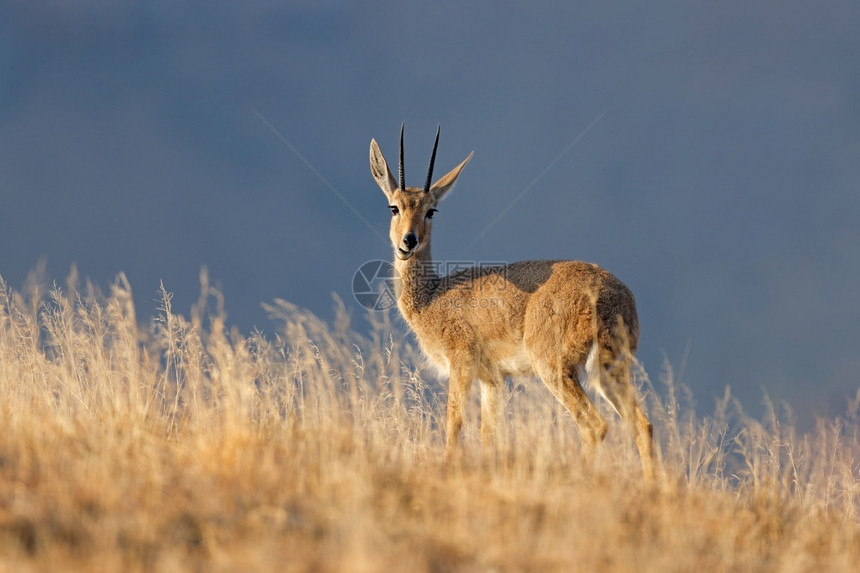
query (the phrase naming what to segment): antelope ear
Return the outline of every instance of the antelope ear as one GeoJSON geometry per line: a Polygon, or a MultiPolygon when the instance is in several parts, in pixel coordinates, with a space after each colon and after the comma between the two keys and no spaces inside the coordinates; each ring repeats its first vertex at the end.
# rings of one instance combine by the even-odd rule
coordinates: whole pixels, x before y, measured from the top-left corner
{"type": "Polygon", "coordinates": [[[433,194],[437,201],[441,200],[443,197],[455,183],[461,171],[471,159],[474,153],[473,151],[466,159],[453,169],[434,183],[429,191],[433,194]]]}
{"type": "Polygon", "coordinates": [[[389,169],[386,161],[375,139],[372,138],[370,146],[370,166],[371,172],[376,182],[390,202],[394,192],[397,188],[397,184],[389,169]]]}

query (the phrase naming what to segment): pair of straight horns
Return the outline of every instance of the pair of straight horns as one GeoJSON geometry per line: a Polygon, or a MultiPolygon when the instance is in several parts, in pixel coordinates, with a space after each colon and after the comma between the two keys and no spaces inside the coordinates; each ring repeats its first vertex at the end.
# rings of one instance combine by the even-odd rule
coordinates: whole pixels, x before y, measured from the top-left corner
{"type": "MultiPolygon", "coordinates": [[[[401,125],[400,140],[399,163],[399,186],[401,190],[405,190],[404,151],[404,146],[403,142],[405,122],[401,125]]],[[[425,184],[424,189],[424,193],[429,192],[432,180],[432,177],[439,138],[440,126],[437,126],[437,130],[425,184]]]]}

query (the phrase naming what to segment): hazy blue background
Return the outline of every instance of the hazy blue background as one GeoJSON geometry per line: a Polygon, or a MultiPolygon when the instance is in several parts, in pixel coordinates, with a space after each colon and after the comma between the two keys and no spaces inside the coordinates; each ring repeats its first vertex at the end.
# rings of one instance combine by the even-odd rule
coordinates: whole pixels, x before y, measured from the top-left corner
{"type": "Polygon", "coordinates": [[[843,408],[843,398],[860,384],[860,14],[854,2],[420,2],[188,2],[87,1],[0,2],[0,275],[17,288],[40,257],[47,256],[49,277],[63,280],[72,263],[103,287],[124,270],[135,288],[141,317],[152,315],[160,279],[175,295],[176,309],[186,313],[198,295],[198,273],[203,264],[223,287],[232,324],[275,332],[259,303],[280,297],[330,317],[334,290],[362,315],[350,294],[351,276],[362,261],[391,257],[390,249],[254,114],[256,109],[384,236],[390,215],[368,169],[368,141],[374,136],[393,161],[400,122],[407,121],[407,175],[412,185],[422,183],[436,123],[443,124],[437,167],[443,174],[473,149],[476,155],[435,219],[434,253],[438,259],[511,261],[532,258],[578,258],[601,263],[627,282],[638,296],[643,333],[640,357],[656,379],[665,353],[707,409],[727,383],[757,413],[763,389],[794,404],[802,417],[843,408]],[[479,241],[468,245],[601,113],[602,119],[479,241]]]}

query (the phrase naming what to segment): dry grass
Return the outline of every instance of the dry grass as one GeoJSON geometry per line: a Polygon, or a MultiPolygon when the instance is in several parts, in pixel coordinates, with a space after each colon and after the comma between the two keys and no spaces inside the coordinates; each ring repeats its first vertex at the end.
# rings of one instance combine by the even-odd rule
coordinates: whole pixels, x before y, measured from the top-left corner
{"type": "Polygon", "coordinates": [[[380,314],[368,337],[354,333],[342,308],[333,327],[281,300],[268,310],[284,324],[274,341],[256,333],[248,337],[226,330],[219,294],[209,288],[204,275],[202,300],[187,319],[173,311],[168,292],[156,320],[141,329],[127,282],[121,276],[105,296],[89,285],[79,290],[73,277],[65,288],[46,292],[33,282],[21,295],[0,282],[0,570],[186,571],[287,570],[447,571],[568,570],[765,570],[796,571],[851,570],[860,560],[860,396],[842,419],[821,420],[814,432],[798,435],[789,413],[759,421],[747,417],[727,394],[710,417],[696,419],[667,370],[658,394],[642,371],[638,374],[656,430],[664,476],[654,488],[642,484],[636,451],[617,421],[593,466],[583,467],[576,428],[541,386],[530,380],[516,380],[508,395],[503,448],[489,455],[479,445],[475,407],[465,428],[463,461],[450,468],[442,464],[444,386],[423,377],[412,341],[380,314]]]}

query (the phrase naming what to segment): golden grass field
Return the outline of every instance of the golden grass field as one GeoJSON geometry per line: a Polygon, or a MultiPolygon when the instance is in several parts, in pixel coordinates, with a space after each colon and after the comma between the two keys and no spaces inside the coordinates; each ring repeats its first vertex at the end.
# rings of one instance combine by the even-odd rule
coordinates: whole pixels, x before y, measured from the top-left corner
{"type": "Polygon", "coordinates": [[[268,308],[279,324],[277,336],[242,335],[225,325],[222,299],[203,276],[201,301],[187,317],[173,309],[167,291],[157,316],[149,321],[136,315],[129,285],[121,275],[105,294],[72,278],[61,288],[46,289],[34,280],[19,293],[0,282],[0,571],[853,571],[860,562],[860,393],[843,417],[819,420],[813,432],[800,434],[781,405],[762,421],[747,417],[727,392],[708,417],[697,417],[667,368],[653,383],[640,368],[637,376],[659,449],[661,476],[656,485],[643,485],[637,452],[617,417],[605,413],[611,424],[608,440],[592,464],[584,466],[574,423],[537,380],[515,380],[509,388],[499,451],[484,452],[478,434],[479,407],[473,403],[464,431],[462,459],[447,467],[443,462],[445,384],[424,374],[413,342],[394,315],[375,314],[369,336],[354,332],[342,307],[332,325],[279,300],[268,308]]]}

